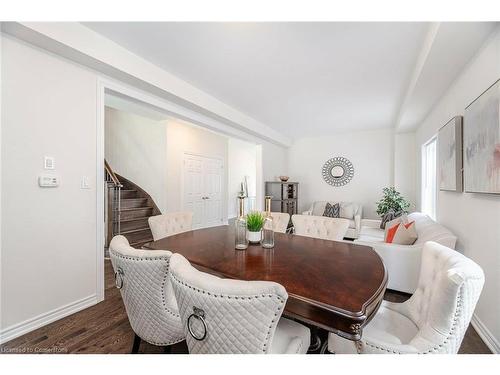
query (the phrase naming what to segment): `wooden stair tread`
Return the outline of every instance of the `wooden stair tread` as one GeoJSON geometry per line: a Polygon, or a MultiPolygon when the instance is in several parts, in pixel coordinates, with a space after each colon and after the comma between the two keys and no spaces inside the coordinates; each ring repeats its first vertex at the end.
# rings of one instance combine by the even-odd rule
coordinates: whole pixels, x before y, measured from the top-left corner
{"type": "Polygon", "coordinates": [[[121,231],[120,233],[121,235],[130,234],[147,230],[150,230],[149,226],[145,226],[147,227],[143,227],[135,229],[125,231],[121,231]]]}
{"type": "Polygon", "coordinates": [[[125,208],[121,208],[120,210],[121,212],[126,211],[134,211],[138,210],[153,209],[153,207],[151,206],[144,206],[142,207],[125,208]]]}
{"type": "Polygon", "coordinates": [[[124,222],[129,222],[142,220],[146,220],[151,216],[144,216],[142,217],[133,218],[127,219],[123,219],[121,220],[122,224],[124,222]]]}

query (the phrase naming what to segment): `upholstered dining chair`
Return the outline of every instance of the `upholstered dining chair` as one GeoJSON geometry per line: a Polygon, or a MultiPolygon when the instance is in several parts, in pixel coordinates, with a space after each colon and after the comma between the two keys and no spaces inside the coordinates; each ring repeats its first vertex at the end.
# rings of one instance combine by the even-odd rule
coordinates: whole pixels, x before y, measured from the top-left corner
{"type": "Polygon", "coordinates": [[[170,352],[172,345],[185,339],[182,325],[175,298],[168,275],[169,269],[169,263],[172,253],[164,250],[141,250],[132,248],[124,236],[118,235],[113,238],[110,244],[110,256],[115,274],[116,286],[120,291],[130,323],[135,335],[132,353],[137,353],[140,345],[141,339],[156,346],[164,346],[166,352],[170,352]]]}
{"type": "Polygon", "coordinates": [[[173,212],[149,217],[148,221],[153,237],[155,241],[169,236],[188,231],[192,229],[192,220],[193,216],[192,212],[173,212]]]}
{"type": "MultiPolygon", "coordinates": [[[[276,232],[282,233],[286,233],[287,228],[290,220],[290,216],[288,213],[272,212],[271,211],[271,215],[273,219],[273,230],[276,232]]],[[[262,213],[265,214],[265,212],[262,213]]]]}
{"type": "Polygon", "coordinates": [[[170,261],[171,266],[170,277],[179,308],[189,353],[233,354],[257,353],[307,353],[310,341],[310,332],[308,328],[291,320],[280,318],[288,296],[284,287],[277,283],[264,281],[247,281],[223,279],[198,271],[180,254],[173,254],[170,261]]]}
{"type": "Polygon", "coordinates": [[[301,215],[293,215],[292,220],[294,227],[295,234],[298,235],[330,240],[342,240],[344,237],[349,227],[349,220],[341,218],[333,218],[321,216],[301,215]]]}
{"type": "Polygon", "coordinates": [[[474,262],[456,251],[434,242],[426,242],[423,248],[418,288],[409,300],[403,303],[393,303],[384,301],[376,315],[364,329],[362,339],[356,343],[330,333],[328,341],[328,351],[338,353],[379,353],[383,354],[424,353],[457,353],[469,324],[484,283],[484,275],[482,269],[474,262]]]}

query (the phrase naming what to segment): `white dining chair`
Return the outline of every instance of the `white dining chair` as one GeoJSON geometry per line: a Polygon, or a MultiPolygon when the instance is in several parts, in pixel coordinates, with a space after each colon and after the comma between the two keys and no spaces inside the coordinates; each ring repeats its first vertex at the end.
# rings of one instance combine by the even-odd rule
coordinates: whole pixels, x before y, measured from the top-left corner
{"type": "Polygon", "coordinates": [[[292,220],[294,228],[294,233],[298,235],[329,240],[342,240],[346,234],[349,227],[349,220],[341,218],[333,218],[321,216],[303,215],[293,215],[292,220]]]}
{"type": "Polygon", "coordinates": [[[170,261],[171,267],[170,277],[179,308],[188,347],[190,353],[228,354],[233,353],[307,353],[310,341],[310,332],[308,328],[296,322],[281,317],[288,296],[284,287],[277,283],[265,281],[247,281],[224,279],[198,271],[180,254],[173,254],[170,261]]]}
{"type": "MultiPolygon", "coordinates": [[[[287,213],[275,212],[271,212],[271,215],[273,219],[273,230],[276,232],[282,233],[286,233],[287,228],[290,220],[290,215],[287,213]]],[[[267,213],[263,212],[264,216],[267,213]]]]}
{"type": "Polygon", "coordinates": [[[457,353],[469,324],[484,283],[484,275],[482,269],[473,261],[456,251],[434,242],[427,242],[423,247],[419,281],[417,289],[410,299],[403,303],[393,303],[384,301],[376,315],[363,331],[362,339],[357,342],[350,341],[330,332],[328,342],[328,350],[332,352],[353,354],[357,353],[384,354],[421,353],[443,353],[452,354],[457,353]]]}
{"type": "Polygon", "coordinates": [[[153,237],[155,241],[160,239],[180,233],[188,231],[192,229],[192,224],[193,212],[172,212],[168,213],[149,217],[148,221],[153,237]]]}
{"type": "Polygon", "coordinates": [[[120,292],[124,303],[128,318],[135,335],[132,353],[137,353],[140,345],[141,339],[156,346],[164,346],[167,353],[171,350],[171,345],[184,340],[185,336],[172,287],[168,277],[169,263],[172,253],[164,250],[141,250],[132,248],[125,236],[119,235],[113,238],[110,244],[110,256],[115,274],[116,285],[120,292]]]}

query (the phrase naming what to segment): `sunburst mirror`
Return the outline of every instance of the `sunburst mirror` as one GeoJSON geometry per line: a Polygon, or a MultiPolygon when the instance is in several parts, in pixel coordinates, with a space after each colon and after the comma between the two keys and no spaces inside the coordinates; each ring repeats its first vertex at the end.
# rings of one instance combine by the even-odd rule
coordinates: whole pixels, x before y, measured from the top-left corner
{"type": "Polygon", "coordinates": [[[341,186],[345,185],[350,182],[354,175],[354,168],[351,162],[347,159],[343,157],[335,157],[326,161],[322,169],[322,174],[324,181],[333,186],[341,186]]]}

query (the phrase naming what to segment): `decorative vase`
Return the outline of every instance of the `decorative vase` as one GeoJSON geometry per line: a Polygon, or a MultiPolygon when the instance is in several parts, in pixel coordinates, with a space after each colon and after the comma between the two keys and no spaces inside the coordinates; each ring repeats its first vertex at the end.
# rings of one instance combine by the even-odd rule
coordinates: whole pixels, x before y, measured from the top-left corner
{"type": "Polygon", "coordinates": [[[239,213],[238,217],[235,222],[235,248],[238,250],[245,250],[248,246],[248,242],[246,232],[247,223],[244,214],[244,197],[239,197],[239,213]]]}
{"type": "Polygon", "coordinates": [[[260,242],[262,238],[262,231],[258,231],[256,232],[247,230],[247,238],[250,243],[260,243],[260,242]]]}
{"type": "Polygon", "coordinates": [[[274,247],[274,238],[273,219],[271,213],[271,196],[265,196],[265,219],[262,231],[262,239],[261,244],[263,248],[270,249],[274,247]]]}

